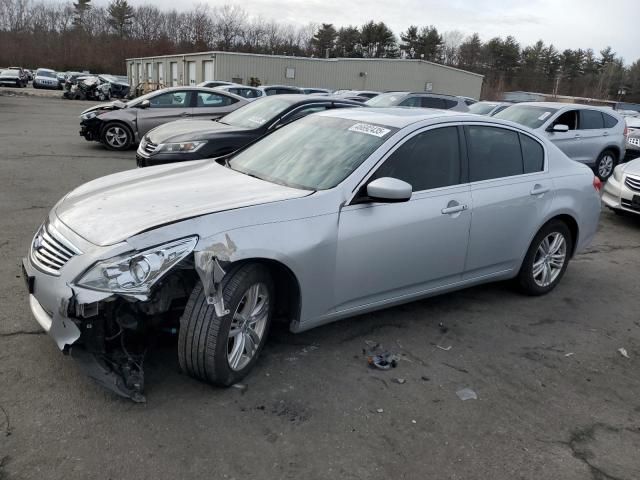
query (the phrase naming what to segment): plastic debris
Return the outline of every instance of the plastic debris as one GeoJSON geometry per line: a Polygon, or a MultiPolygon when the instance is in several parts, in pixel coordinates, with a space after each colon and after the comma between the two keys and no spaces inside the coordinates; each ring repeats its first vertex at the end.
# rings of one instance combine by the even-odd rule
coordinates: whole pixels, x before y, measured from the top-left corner
{"type": "Polygon", "coordinates": [[[438,348],[442,350],[447,351],[451,350],[452,346],[450,345],[446,347],[440,346],[441,345],[436,345],[437,347],[438,348]]]}
{"type": "Polygon", "coordinates": [[[379,343],[374,341],[369,340],[365,340],[365,342],[364,342],[370,349],[374,349],[378,347],[379,347],[379,343]]]}
{"type": "Polygon", "coordinates": [[[622,347],[617,350],[620,354],[622,356],[626,358],[630,358],[626,349],[622,347]]]}
{"type": "Polygon", "coordinates": [[[398,384],[402,384],[406,383],[406,379],[402,378],[396,378],[392,379],[393,382],[398,384]]]}
{"type": "Polygon", "coordinates": [[[377,411],[378,413],[382,413],[385,411],[381,408],[378,408],[377,411]]]}
{"type": "Polygon", "coordinates": [[[380,354],[374,355],[369,355],[367,358],[367,362],[370,367],[377,368],[383,370],[387,370],[391,368],[396,368],[398,359],[396,355],[392,354],[389,352],[385,352],[380,354]]]}
{"type": "Polygon", "coordinates": [[[235,388],[241,391],[242,395],[243,394],[247,391],[248,387],[246,384],[242,384],[238,383],[232,385],[232,388],[235,388]]]}
{"type": "Polygon", "coordinates": [[[460,400],[464,401],[472,399],[477,400],[477,395],[475,391],[474,391],[470,388],[464,388],[457,391],[456,394],[460,399],[460,400]]]}
{"type": "Polygon", "coordinates": [[[570,352],[568,353],[567,353],[563,356],[568,357],[575,355],[574,354],[574,352],[570,352]]]}
{"type": "Polygon", "coordinates": [[[428,376],[424,375],[420,377],[422,378],[421,379],[424,381],[430,381],[430,378],[428,376]]]}
{"type": "Polygon", "coordinates": [[[417,422],[414,418],[411,422],[414,424],[418,423],[417,422]]]}

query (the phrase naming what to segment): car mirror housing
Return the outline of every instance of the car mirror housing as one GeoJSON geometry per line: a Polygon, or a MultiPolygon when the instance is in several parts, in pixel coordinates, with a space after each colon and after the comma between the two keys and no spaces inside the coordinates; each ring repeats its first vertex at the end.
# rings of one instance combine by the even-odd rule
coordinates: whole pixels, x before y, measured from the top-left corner
{"type": "Polygon", "coordinates": [[[412,186],[408,183],[398,179],[389,177],[383,177],[372,181],[368,184],[366,189],[368,197],[373,201],[386,202],[404,202],[410,200],[412,193],[412,186]]]}
{"type": "Polygon", "coordinates": [[[557,132],[565,132],[569,131],[569,129],[568,125],[562,124],[554,124],[550,130],[550,131],[557,132]]]}
{"type": "Polygon", "coordinates": [[[138,106],[140,108],[145,109],[150,107],[150,102],[147,98],[147,100],[143,100],[138,106]]]}

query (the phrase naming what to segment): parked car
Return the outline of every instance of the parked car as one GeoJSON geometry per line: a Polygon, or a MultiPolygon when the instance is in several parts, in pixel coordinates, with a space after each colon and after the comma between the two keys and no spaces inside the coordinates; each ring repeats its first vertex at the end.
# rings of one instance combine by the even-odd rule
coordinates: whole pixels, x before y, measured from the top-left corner
{"type": "Polygon", "coordinates": [[[65,82],[65,86],[63,94],[63,98],[74,100],[87,100],[108,101],[111,97],[111,84],[107,81],[102,79],[98,76],[94,75],[82,75],[74,78],[73,82],[69,81],[65,82]]]}
{"type": "Polygon", "coordinates": [[[171,87],[144,95],[128,102],[116,101],[92,107],[82,112],[80,135],[89,141],[101,141],[108,149],[125,150],[137,143],[151,129],[162,124],[181,118],[218,118],[248,103],[246,99],[230,93],[207,88],[193,87],[171,87]]]}
{"type": "Polygon", "coordinates": [[[267,96],[275,95],[288,94],[304,94],[303,90],[299,88],[294,86],[276,85],[270,85],[266,86],[257,87],[264,91],[267,96]]]}
{"type": "Polygon", "coordinates": [[[187,120],[171,122],[150,130],[141,141],[136,154],[137,166],[142,167],[189,160],[218,157],[229,154],[245,146],[263,136],[287,124],[313,113],[336,108],[361,107],[362,104],[337,97],[320,96],[278,95],[259,99],[228,114],[214,122],[207,120],[187,120]]]}
{"type": "Polygon", "coordinates": [[[502,102],[482,101],[473,103],[473,104],[469,106],[469,113],[481,115],[492,116],[501,111],[514,104],[510,102],[502,102]]]}
{"type": "Polygon", "coordinates": [[[356,109],[329,109],[284,126],[222,162],[208,160],[131,170],[100,178],[75,189],[57,203],[35,235],[23,264],[33,316],[61,349],[80,361],[102,384],[127,397],[142,401],[142,362],[148,339],[159,329],[179,327],[178,352],[180,368],[193,377],[222,386],[234,385],[249,373],[263,349],[273,318],[289,319],[292,332],[301,332],[336,320],[486,282],[513,279],[527,295],[545,295],[559,284],[573,255],[585,248],[596,233],[600,211],[599,181],[587,167],[570,160],[545,137],[511,123],[485,117],[421,109],[356,109]]]}
{"type": "Polygon", "coordinates": [[[107,74],[97,75],[101,82],[109,84],[109,96],[117,98],[125,98],[129,95],[130,89],[130,85],[126,79],[126,77],[121,77],[107,74]]]}
{"type": "Polygon", "coordinates": [[[255,87],[246,86],[242,85],[233,84],[231,85],[226,85],[215,87],[216,90],[220,90],[229,92],[242,97],[250,101],[266,96],[263,90],[255,87]]]}
{"type": "Polygon", "coordinates": [[[59,89],[61,88],[56,75],[56,72],[53,70],[45,68],[37,68],[32,84],[33,88],[40,89],[38,88],[49,89],[59,89]]]}
{"type": "Polygon", "coordinates": [[[628,212],[640,214],[640,158],[616,166],[611,176],[606,183],[602,197],[602,203],[617,214],[628,212]]]}
{"type": "Polygon", "coordinates": [[[625,120],[627,128],[626,156],[628,159],[634,158],[640,156],[640,117],[626,117],[625,120]]]}
{"type": "Polygon", "coordinates": [[[0,85],[9,85],[21,88],[27,87],[28,81],[26,74],[20,69],[12,68],[0,70],[0,85]]]}
{"type": "Polygon", "coordinates": [[[469,109],[464,100],[459,97],[448,95],[434,94],[423,92],[387,92],[379,95],[367,101],[366,104],[372,107],[391,107],[396,106],[429,108],[467,112],[469,109]]]}
{"type": "Polygon", "coordinates": [[[219,87],[221,86],[236,85],[235,83],[231,82],[224,81],[218,80],[213,80],[211,81],[205,81],[198,84],[197,85],[198,87],[213,88],[219,87]]]}
{"type": "Polygon", "coordinates": [[[320,88],[302,88],[303,93],[308,95],[313,94],[329,95],[332,93],[331,90],[320,88]]]}
{"type": "Polygon", "coordinates": [[[348,96],[353,97],[353,96],[362,97],[369,99],[373,98],[379,95],[382,92],[363,90],[348,90],[342,89],[344,90],[338,90],[334,92],[334,95],[344,96],[348,96]]]}
{"type": "Polygon", "coordinates": [[[592,167],[601,180],[606,180],[612,173],[615,166],[625,156],[625,120],[612,109],[585,105],[548,102],[526,102],[516,104],[496,114],[495,118],[513,121],[528,127],[547,137],[572,159],[592,167]]]}

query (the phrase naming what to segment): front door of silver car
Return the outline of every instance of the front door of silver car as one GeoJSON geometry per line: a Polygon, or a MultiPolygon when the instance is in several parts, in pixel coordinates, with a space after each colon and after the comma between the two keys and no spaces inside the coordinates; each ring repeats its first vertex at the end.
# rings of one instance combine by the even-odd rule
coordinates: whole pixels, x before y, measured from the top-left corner
{"type": "Polygon", "coordinates": [[[187,118],[192,115],[191,98],[192,92],[188,90],[174,90],[158,94],[148,99],[149,105],[145,108],[138,107],[137,120],[137,127],[139,138],[141,138],[151,129],[168,122],[182,118],[187,118]]]}
{"type": "Polygon", "coordinates": [[[566,110],[556,115],[546,125],[542,127],[546,130],[546,134],[552,142],[570,158],[583,163],[587,163],[589,158],[581,144],[581,134],[578,130],[578,109],[566,110]],[[552,129],[557,125],[566,125],[569,131],[556,131],[552,129]]]}
{"type": "Polygon", "coordinates": [[[464,182],[460,153],[459,130],[455,125],[418,131],[405,140],[386,157],[367,181],[389,177],[405,181],[412,186],[413,194],[407,203],[379,203],[366,198],[366,193],[362,190],[340,214],[336,266],[335,293],[338,310],[346,310],[431,290],[460,281],[465,264],[471,215],[469,207],[471,201],[468,183],[464,182]]]}
{"type": "Polygon", "coordinates": [[[519,131],[482,125],[470,125],[465,127],[469,165],[473,211],[470,233],[469,249],[465,269],[465,279],[469,279],[500,274],[517,268],[538,227],[535,223],[523,222],[523,219],[544,218],[551,206],[553,198],[553,183],[545,169],[543,146],[532,137],[519,131]]]}

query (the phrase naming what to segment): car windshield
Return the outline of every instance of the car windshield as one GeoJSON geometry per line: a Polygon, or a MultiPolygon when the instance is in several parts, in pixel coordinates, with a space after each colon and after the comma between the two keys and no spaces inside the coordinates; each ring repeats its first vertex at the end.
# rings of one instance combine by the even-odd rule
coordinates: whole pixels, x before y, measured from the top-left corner
{"type": "Polygon", "coordinates": [[[473,104],[469,106],[469,113],[477,114],[482,115],[486,115],[492,111],[497,105],[492,103],[485,103],[479,102],[473,104]]]}
{"type": "Polygon", "coordinates": [[[55,72],[51,71],[43,70],[39,70],[36,72],[36,76],[52,78],[56,78],[56,76],[55,72]]]}
{"type": "Polygon", "coordinates": [[[386,107],[395,106],[406,96],[406,92],[392,92],[378,95],[372,98],[365,102],[368,105],[374,107],[386,107]]]}
{"type": "Polygon", "coordinates": [[[219,120],[222,123],[240,128],[254,129],[262,126],[278,116],[289,107],[299,100],[284,99],[278,96],[261,98],[228,114],[219,120]]]}
{"type": "Polygon", "coordinates": [[[494,115],[494,118],[498,118],[515,122],[533,129],[539,128],[544,122],[559,109],[545,106],[521,105],[513,105],[494,115]]]}
{"type": "Polygon", "coordinates": [[[346,119],[312,115],[285,126],[239,153],[229,161],[229,165],[232,169],[275,183],[306,190],[322,190],[334,187],[347,177],[387,139],[397,130],[391,127],[375,125],[346,119]]]}

